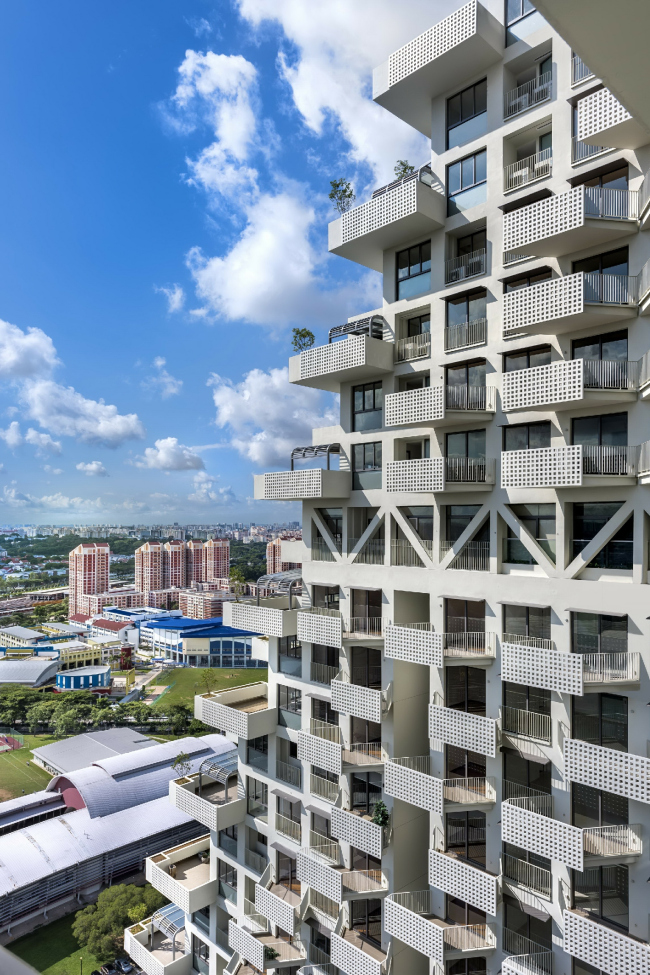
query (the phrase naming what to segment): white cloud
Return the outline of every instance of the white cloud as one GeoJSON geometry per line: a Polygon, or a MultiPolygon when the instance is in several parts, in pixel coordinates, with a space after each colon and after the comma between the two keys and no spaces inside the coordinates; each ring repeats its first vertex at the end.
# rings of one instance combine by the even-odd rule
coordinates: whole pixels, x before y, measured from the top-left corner
{"type": "Polygon", "coordinates": [[[46,464],[43,466],[43,470],[53,475],[59,475],[63,473],[63,469],[58,468],[54,468],[50,465],[46,464]]]}
{"type": "Polygon", "coordinates": [[[208,502],[215,503],[228,504],[233,503],[236,499],[231,487],[216,487],[216,482],[219,478],[209,475],[206,471],[202,471],[193,477],[194,491],[188,495],[188,500],[193,502],[202,504],[208,502]]]}
{"type": "Polygon", "coordinates": [[[41,433],[30,427],[25,436],[25,442],[37,448],[37,453],[41,453],[45,451],[49,451],[53,453],[60,454],[62,449],[60,441],[55,441],[49,434],[41,433]]]}
{"type": "Polygon", "coordinates": [[[183,307],[185,299],[185,294],[183,288],[178,283],[170,287],[155,287],[154,290],[166,296],[169,314],[181,311],[183,307]]]}
{"type": "Polygon", "coordinates": [[[184,382],[174,377],[165,369],[166,359],[158,355],[153,361],[153,366],[157,371],[146,378],[141,384],[143,388],[158,389],[162,398],[165,399],[180,393],[184,382]]]}
{"type": "Polygon", "coordinates": [[[39,328],[29,328],[25,331],[14,325],[0,320],[0,378],[15,381],[47,375],[59,362],[54,345],[50,337],[39,328]]]}
{"type": "Polygon", "coordinates": [[[109,476],[106,468],[99,460],[89,462],[81,462],[76,465],[76,469],[82,472],[87,476],[92,477],[105,477],[109,476]]]}
{"type": "Polygon", "coordinates": [[[292,385],[288,382],[288,368],[265,371],[255,369],[246,374],[241,383],[235,384],[214,374],[209,382],[213,389],[217,426],[229,429],[231,445],[242,455],[259,466],[281,466],[288,470],[291,451],[294,447],[311,444],[312,428],[338,423],[338,414],[334,408],[324,407],[322,394],[314,389],[292,385]]]}
{"type": "Polygon", "coordinates": [[[38,380],[24,385],[20,396],[31,419],[35,420],[45,429],[59,435],[73,437],[82,442],[117,447],[127,440],[144,438],[144,427],[136,414],[118,414],[117,407],[100,400],[88,399],[71,387],[65,387],[50,380],[38,380]]]}
{"type": "Polygon", "coordinates": [[[143,456],[138,458],[135,462],[135,466],[166,471],[199,470],[205,466],[202,459],[192,448],[179,443],[176,437],[169,437],[155,441],[155,446],[146,448],[143,456]]]}
{"type": "Polygon", "coordinates": [[[93,499],[86,499],[79,497],[71,498],[58,492],[53,495],[38,497],[21,492],[12,481],[11,486],[5,486],[0,500],[0,504],[12,508],[48,509],[54,511],[78,512],[82,513],[103,511],[104,507],[101,498],[93,499]]]}
{"type": "Polygon", "coordinates": [[[5,441],[6,444],[9,449],[15,449],[23,443],[23,437],[21,432],[19,423],[16,421],[12,421],[6,429],[0,429],[0,438],[5,441]]]}

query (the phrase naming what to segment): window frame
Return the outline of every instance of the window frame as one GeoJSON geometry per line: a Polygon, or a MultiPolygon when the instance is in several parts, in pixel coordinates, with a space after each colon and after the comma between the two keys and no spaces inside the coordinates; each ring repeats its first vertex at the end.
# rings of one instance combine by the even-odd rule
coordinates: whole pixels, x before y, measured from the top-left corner
{"type": "Polygon", "coordinates": [[[395,252],[395,275],[396,285],[395,287],[397,300],[402,300],[400,293],[400,285],[405,282],[415,280],[428,275],[428,284],[419,291],[413,293],[413,295],[403,295],[404,299],[413,297],[417,294],[425,294],[431,290],[432,250],[432,242],[430,237],[426,239],[395,252]],[[420,270],[411,274],[411,265],[409,256],[408,273],[400,275],[399,260],[401,255],[405,254],[409,255],[416,247],[419,251],[419,264],[420,270]],[[423,257],[423,253],[422,249],[428,247],[429,252],[428,263],[428,267],[423,267],[427,262],[427,258],[423,257]]]}
{"type": "MultiPolygon", "coordinates": [[[[479,117],[483,115],[487,116],[487,76],[480,80],[469,85],[449,96],[446,100],[445,109],[445,121],[446,149],[455,148],[457,144],[450,146],[450,133],[467,122],[479,117]],[[472,99],[474,107],[473,113],[465,118],[461,117],[460,120],[452,125],[449,122],[449,113],[450,103],[456,98],[460,99],[460,113],[462,117],[462,96],[471,91],[472,93],[472,99]],[[476,111],[476,88],[481,85],[485,85],[485,108],[479,112],[476,111]]],[[[482,133],[475,138],[480,138],[485,133],[482,133]]],[[[474,141],[470,139],[465,141],[474,141]]]]}
{"type": "Polygon", "coordinates": [[[482,185],[487,183],[487,148],[484,147],[462,157],[447,165],[446,170],[446,180],[447,200],[452,199],[462,193],[477,186],[482,185]],[[473,166],[474,176],[474,181],[463,186],[463,163],[469,159],[474,160],[473,166]],[[450,171],[456,166],[460,166],[460,188],[452,193],[450,190],[450,171]],[[485,155],[485,178],[477,181],[476,178],[476,158],[481,155],[485,155]]]}
{"type": "Polygon", "coordinates": [[[351,392],[352,432],[362,432],[379,429],[383,426],[383,411],[384,401],[383,382],[379,380],[353,386],[351,392]],[[375,426],[369,426],[357,425],[357,416],[371,416],[379,414],[379,423],[375,426]],[[372,408],[366,408],[366,394],[371,392],[373,404],[372,408]],[[356,409],[356,395],[360,392],[363,405],[361,409],[356,409]],[[379,400],[379,406],[376,405],[379,400]]]}

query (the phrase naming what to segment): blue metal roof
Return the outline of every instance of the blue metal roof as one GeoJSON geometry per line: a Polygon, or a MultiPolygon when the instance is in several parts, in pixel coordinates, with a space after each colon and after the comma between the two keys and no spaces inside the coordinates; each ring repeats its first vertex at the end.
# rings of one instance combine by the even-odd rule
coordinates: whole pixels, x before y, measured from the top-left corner
{"type": "Polygon", "coordinates": [[[154,629],[160,629],[176,631],[183,631],[186,636],[207,636],[220,637],[243,636],[256,636],[260,634],[255,631],[251,631],[229,627],[222,624],[222,617],[203,620],[194,620],[186,618],[143,621],[142,625],[154,629]]]}

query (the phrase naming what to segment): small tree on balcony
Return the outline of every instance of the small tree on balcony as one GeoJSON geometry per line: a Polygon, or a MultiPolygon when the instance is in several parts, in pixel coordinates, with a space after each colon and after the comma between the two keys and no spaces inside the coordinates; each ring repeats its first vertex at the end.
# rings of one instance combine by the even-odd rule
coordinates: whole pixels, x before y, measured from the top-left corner
{"type": "Polygon", "coordinates": [[[382,800],[378,800],[375,804],[372,819],[373,823],[381,827],[388,827],[390,820],[390,816],[387,808],[385,804],[382,800]]]}
{"type": "Polygon", "coordinates": [[[178,777],[186,777],[190,772],[192,767],[189,754],[181,751],[172,762],[171,767],[175,773],[177,773],[178,777]]]}
{"type": "Polygon", "coordinates": [[[415,167],[410,164],[407,160],[398,160],[394,168],[395,179],[402,179],[409,175],[415,174],[415,167]]]}
{"type": "Polygon", "coordinates": [[[298,353],[310,348],[315,344],[315,336],[309,329],[294,327],[292,331],[292,347],[295,352],[298,353]]]}
{"type": "Polygon", "coordinates": [[[351,181],[344,179],[330,181],[331,189],[329,194],[329,198],[338,213],[343,214],[351,208],[356,198],[356,196],[352,188],[351,181]]]}

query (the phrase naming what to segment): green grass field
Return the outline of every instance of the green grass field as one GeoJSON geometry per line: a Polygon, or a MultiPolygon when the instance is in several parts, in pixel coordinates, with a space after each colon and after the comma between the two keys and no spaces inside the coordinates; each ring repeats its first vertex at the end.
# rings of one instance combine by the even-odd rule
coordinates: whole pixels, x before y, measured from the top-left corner
{"type": "MultiPolygon", "coordinates": [[[[196,694],[202,693],[205,689],[201,679],[205,668],[177,668],[160,675],[157,680],[157,684],[175,684],[162,698],[161,705],[178,704],[184,704],[193,709],[193,699],[196,694]]],[[[211,673],[215,679],[215,684],[213,690],[222,690],[254,682],[267,680],[267,670],[211,668],[211,673]]]]}
{"type": "Polygon", "coordinates": [[[98,960],[86,949],[81,949],[72,934],[71,928],[75,917],[74,913],[38,929],[31,934],[25,936],[8,945],[9,950],[31,965],[43,975],[79,975],[82,970],[84,975],[90,975],[91,971],[98,970],[104,962],[98,960]]]}
{"type": "Polygon", "coordinates": [[[60,740],[50,735],[30,735],[24,734],[24,747],[13,751],[0,753],[0,802],[13,798],[45,789],[51,778],[46,772],[33,763],[31,750],[51,743],[60,740]]]}

